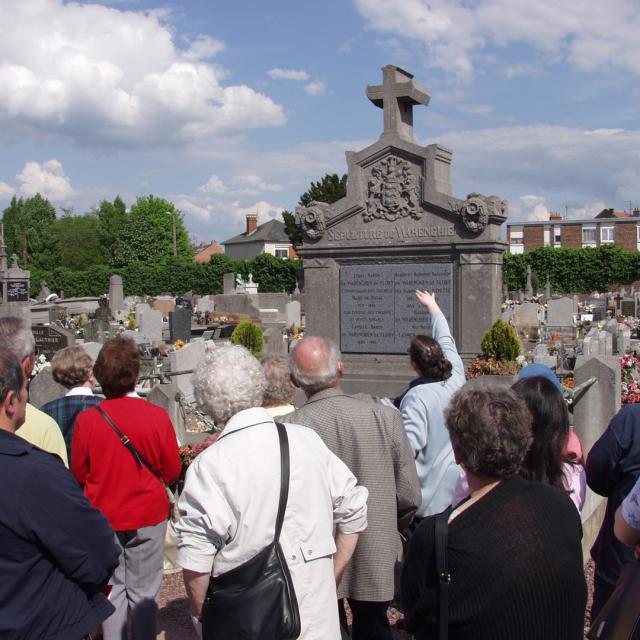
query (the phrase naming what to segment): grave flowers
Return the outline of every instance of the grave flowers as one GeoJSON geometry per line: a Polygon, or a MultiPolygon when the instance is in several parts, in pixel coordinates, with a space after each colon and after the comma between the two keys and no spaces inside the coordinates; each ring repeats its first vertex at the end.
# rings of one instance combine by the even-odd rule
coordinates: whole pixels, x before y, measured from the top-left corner
{"type": "Polygon", "coordinates": [[[184,471],[190,466],[197,456],[205,450],[215,442],[221,433],[219,431],[208,436],[203,442],[193,445],[184,445],[178,448],[183,468],[184,471]]]}
{"type": "Polygon", "coordinates": [[[640,402],[640,387],[636,378],[638,367],[640,360],[631,354],[626,354],[619,358],[621,370],[621,377],[622,389],[621,402],[625,404],[636,403],[640,402]]]}

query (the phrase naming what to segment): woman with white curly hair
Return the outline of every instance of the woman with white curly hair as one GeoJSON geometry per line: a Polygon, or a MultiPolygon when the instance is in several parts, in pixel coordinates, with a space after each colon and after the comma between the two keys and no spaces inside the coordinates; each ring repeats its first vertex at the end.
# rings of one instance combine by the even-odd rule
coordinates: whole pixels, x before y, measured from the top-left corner
{"type": "MultiPolygon", "coordinates": [[[[182,518],[176,526],[179,535],[178,562],[182,567],[194,623],[198,629],[211,576],[218,577],[245,563],[273,541],[280,490],[280,444],[274,420],[261,405],[267,384],[262,365],[242,346],[224,345],[207,353],[193,375],[194,394],[199,407],[224,428],[217,441],[197,457],[189,468],[180,502],[182,518]]],[[[290,450],[290,470],[289,491],[280,540],[292,579],[300,613],[302,639],[340,639],[336,592],[336,586],[355,548],[359,532],[366,528],[366,489],[360,486],[351,472],[325,445],[315,432],[303,426],[285,424],[290,450]]],[[[226,638],[205,625],[204,637],[226,638]]]]}

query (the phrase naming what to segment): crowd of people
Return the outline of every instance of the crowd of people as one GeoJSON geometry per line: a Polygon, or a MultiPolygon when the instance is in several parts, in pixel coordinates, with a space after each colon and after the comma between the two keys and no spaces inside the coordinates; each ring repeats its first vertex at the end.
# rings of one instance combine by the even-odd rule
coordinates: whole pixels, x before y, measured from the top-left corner
{"type": "MultiPolygon", "coordinates": [[[[452,640],[577,640],[583,637],[587,590],[583,568],[581,514],[587,485],[609,499],[604,520],[592,552],[596,568],[592,618],[604,607],[624,566],[640,554],[640,406],[623,407],[584,460],[581,443],[572,430],[559,382],[551,370],[538,364],[524,367],[512,388],[465,386],[464,367],[445,317],[432,293],[417,291],[431,335],[416,335],[408,346],[408,363],[418,375],[392,404],[346,393],[340,385],[346,369],[338,347],[330,340],[312,335],[299,341],[288,356],[257,360],[241,346],[224,345],[208,351],[192,375],[197,405],[221,427],[221,435],[188,468],[179,502],[177,562],[182,568],[194,628],[201,638],[223,640],[213,627],[214,584],[224,576],[229,582],[275,540],[299,611],[299,639],[392,639],[387,610],[391,603],[403,610],[405,629],[419,639],[436,638],[444,626],[452,640]],[[305,401],[293,404],[299,389],[305,401]]],[[[68,389],[66,396],[37,409],[28,404],[27,384],[34,367],[35,344],[27,323],[15,317],[0,319],[0,481],[5,488],[0,501],[0,638],[81,640],[101,634],[107,640],[154,639],[171,489],[182,471],[175,432],[166,412],[136,395],[141,356],[134,342],[119,336],[106,342],[94,364],[81,347],[64,348],[52,359],[52,376],[68,389]],[[105,397],[92,395],[96,381],[105,397]]]]}

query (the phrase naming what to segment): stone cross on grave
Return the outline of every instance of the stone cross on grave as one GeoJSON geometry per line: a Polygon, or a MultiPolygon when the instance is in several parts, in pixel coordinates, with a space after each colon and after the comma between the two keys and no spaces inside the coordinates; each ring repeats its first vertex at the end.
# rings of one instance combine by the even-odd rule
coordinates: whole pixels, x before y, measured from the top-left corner
{"type": "Polygon", "coordinates": [[[398,136],[407,141],[414,142],[413,127],[413,105],[429,105],[430,95],[427,89],[413,80],[413,75],[393,65],[387,65],[382,68],[383,74],[383,85],[367,85],[366,95],[376,107],[383,108],[384,116],[384,131],[380,138],[398,136]]]}

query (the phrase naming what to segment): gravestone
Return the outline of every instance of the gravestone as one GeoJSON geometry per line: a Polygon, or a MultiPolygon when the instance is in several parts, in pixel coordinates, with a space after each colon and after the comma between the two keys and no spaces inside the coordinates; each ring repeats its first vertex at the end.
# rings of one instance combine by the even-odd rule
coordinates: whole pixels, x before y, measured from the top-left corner
{"type": "Polygon", "coordinates": [[[573,298],[565,297],[548,300],[547,306],[547,325],[551,327],[562,327],[573,326],[573,317],[577,310],[575,306],[573,298]]]}
{"type": "MultiPolygon", "coordinates": [[[[214,348],[211,341],[200,340],[186,345],[180,349],[169,353],[170,368],[172,372],[183,371],[193,371],[202,360],[209,349],[214,348]]],[[[172,382],[176,384],[178,391],[182,392],[188,402],[193,402],[194,398],[193,393],[192,374],[190,373],[171,377],[172,382]]]]}
{"type": "Polygon", "coordinates": [[[58,351],[66,347],[75,344],[75,335],[71,332],[63,328],[56,325],[35,325],[31,327],[35,342],[36,355],[44,354],[50,360],[53,355],[58,351]]]}
{"type": "Polygon", "coordinates": [[[251,273],[250,272],[249,277],[249,278],[246,284],[245,282],[245,292],[248,294],[257,294],[258,292],[258,284],[253,281],[253,277],[251,273]]]}
{"type": "Polygon", "coordinates": [[[610,356],[614,355],[613,334],[610,332],[605,330],[599,331],[598,338],[599,345],[598,350],[598,354],[602,356],[610,356]]]}
{"type": "Polygon", "coordinates": [[[539,343],[533,350],[534,356],[533,360],[535,364],[542,364],[554,370],[557,368],[557,357],[548,353],[548,349],[547,345],[543,343],[539,343]]]}
{"type": "Polygon", "coordinates": [[[592,327],[585,336],[583,340],[583,356],[593,356],[599,354],[599,345],[598,336],[599,332],[596,327],[592,327]]]}
{"type": "Polygon", "coordinates": [[[367,87],[367,97],[383,111],[384,129],[378,141],[359,152],[347,152],[348,177],[346,197],[332,204],[313,202],[296,210],[296,218],[304,233],[304,242],[297,250],[304,263],[306,333],[329,337],[341,346],[346,369],[345,388],[351,392],[362,391],[376,395],[391,395],[402,390],[413,375],[405,353],[413,332],[430,333],[428,313],[414,303],[414,289],[433,289],[448,318],[461,355],[468,360],[479,353],[482,336],[499,316],[502,287],[502,256],[506,246],[500,239],[500,227],[506,218],[506,200],[473,192],[465,200],[453,196],[450,174],[452,151],[438,144],[419,146],[413,136],[413,106],[428,104],[430,97],[426,89],[415,82],[410,74],[390,64],[383,68],[383,85],[367,87]]]}
{"type": "Polygon", "coordinates": [[[191,319],[192,315],[190,310],[183,308],[176,308],[175,311],[169,313],[169,322],[170,340],[175,343],[178,339],[184,342],[189,342],[191,335],[191,319]]]}
{"type": "Polygon", "coordinates": [[[186,444],[186,434],[184,417],[175,398],[179,388],[174,380],[169,383],[155,384],[147,395],[147,401],[166,410],[173,425],[175,430],[177,439],[180,445],[186,444]]]}
{"type": "Polygon", "coordinates": [[[603,330],[607,332],[611,335],[611,352],[605,355],[612,355],[618,353],[617,337],[618,335],[619,325],[616,319],[613,318],[606,322],[603,330]]]}
{"type": "Polygon", "coordinates": [[[225,295],[230,294],[234,294],[236,289],[236,277],[234,273],[224,273],[223,276],[223,294],[225,295]]]}
{"type": "Polygon", "coordinates": [[[115,333],[110,323],[105,320],[95,319],[91,319],[83,326],[83,336],[85,341],[90,342],[96,342],[103,343],[110,339],[115,333]]]}
{"type": "Polygon", "coordinates": [[[39,408],[46,403],[65,396],[68,389],[54,380],[52,373],[52,368],[49,366],[44,368],[33,378],[29,384],[29,402],[36,407],[39,408]]]}
{"type": "Polygon", "coordinates": [[[92,359],[95,362],[103,345],[102,343],[89,341],[89,342],[85,341],[77,346],[81,346],[83,349],[92,359]]]}
{"type": "Polygon", "coordinates": [[[209,312],[214,312],[215,308],[214,300],[212,296],[207,295],[203,296],[199,299],[197,304],[198,310],[204,313],[208,311],[209,312]]]}
{"type": "Polygon", "coordinates": [[[36,298],[37,302],[45,302],[51,293],[47,285],[46,281],[42,280],[40,284],[40,290],[36,298]]]}
{"type": "Polygon", "coordinates": [[[136,320],[136,324],[139,328],[140,324],[142,315],[152,309],[148,303],[137,303],[135,310],[136,320]]]}
{"type": "Polygon", "coordinates": [[[299,327],[301,324],[301,306],[299,301],[293,301],[286,304],[286,327],[293,327],[291,326],[299,327]]]}
{"type": "Polygon", "coordinates": [[[634,298],[626,298],[621,301],[620,308],[620,312],[622,316],[627,317],[636,317],[636,306],[634,298]]]}
{"type": "Polygon", "coordinates": [[[158,310],[154,309],[150,309],[140,315],[140,321],[139,332],[143,335],[153,344],[162,341],[162,332],[163,324],[162,313],[158,310]]]}
{"type": "Polygon", "coordinates": [[[540,307],[538,303],[530,302],[525,302],[514,308],[514,320],[516,327],[521,329],[525,327],[537,327],[539,323],[539,311],[540,307]]]}
{"type": "Polygon", "coordinates": [[[620,356],[626,353],[630,350],[631,338],[631,331],[629,327],[623,324],[618,325],[617,342],[617,352],[620,356]]]}
{"type": "Polygon", "coordinates": [[[527,297],[530,298],[532,297],[534,293],[533,289],[532,280],[532,269],[530,263],[527,267],[526,293],[527,297]]]}
{"type": "Polygon", "coordinates": [[[593,322],[600,322],[606,319],[607,315],[606,311],[607,307],[607,303],[605,298],[601,296],[602,297],[596,298],[591,298],[587,300],[587,304],[593,306],[593,322]]]}
{"type": "Polygon", "coordinates": [[[110,277],[109,286],[109,301],[112,312],[123,311],[125,310],[124,300],[123,283],[122,276],[115,274],[110,277]]]}

